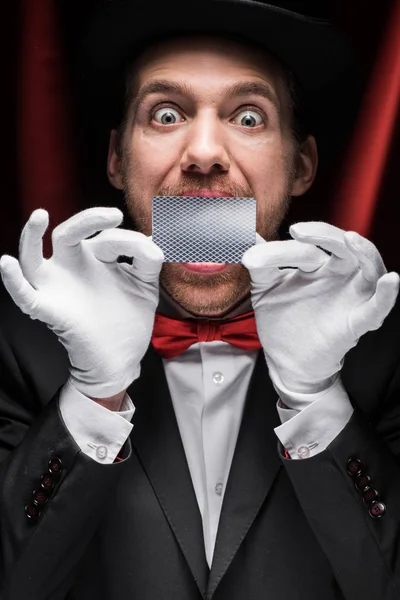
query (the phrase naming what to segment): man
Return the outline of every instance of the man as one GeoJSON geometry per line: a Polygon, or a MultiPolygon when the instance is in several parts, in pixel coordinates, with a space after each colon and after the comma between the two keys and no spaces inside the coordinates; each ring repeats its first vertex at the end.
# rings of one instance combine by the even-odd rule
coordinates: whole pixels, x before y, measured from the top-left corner
{"type": "MultiPolygon", "coordinates": [[[[53,231],[53,258],[44,261],[40,243],[49,220],[46,211],[34,211],[22,233],[19,260],[3,256],[1,266],[5,286],[17,305],[5,300],[2,306],[1,363],[2,369],[1,426],[1,590],[3,599],[199,599],[394,599],[400,597],[398,515],[400,502],[398,376],[399,354],[397,294],[399,276],[387,272],[375,247],[365,239],[323,223],[301,223],[291,227],[292,240],[279,241],[277,233],[291,196],[301,196],[312,184],[317,168],[316,141],[297,127],[292,74],[283,63],[295,66],[303,86],[313,78],[300,66],[307,55],[316,77],[317,47],[340,61],[340,43],[327,25],[269,5],[244,1],[204,3],[216,18],[230,6],[231,33],[245,31],[250,40],[208,31],[209,26],[189,36],[169,34],[137,48],[127,78],[126,109],[120,126],[111,133],[108,167],[109,182],[123,191],[138,232],[120,229],[121,213],[118,209],[94,208],[74,216],[53,231]],[[258,243],[245,253],[242,265],[163,263],[163,252],[151,239],[151,198],[156,195],[209,197],[234,196],[256,197],[258,243]],[[248,24],[263,18],[272,52],[253,42],[248,24]],[[314,40],[300,61],[288,32],[308,34],[314,40]]],[[[129,29],[137,6],[127,1],[109,5],[110,28],[118,21],[125,50],[135,36],[129,29]]],[[[334,80],[338,69],[334,59],[319,81],[334,80]]]]}

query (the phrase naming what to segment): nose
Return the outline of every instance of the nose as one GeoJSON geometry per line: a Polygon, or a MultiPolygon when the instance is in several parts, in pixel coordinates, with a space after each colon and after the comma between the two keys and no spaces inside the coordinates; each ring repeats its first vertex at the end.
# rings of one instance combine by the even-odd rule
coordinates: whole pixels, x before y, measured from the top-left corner
{"type": "Polygon", "coordinates": [[[209,113],[196,118],[188,130],[186,144],[181,160],[181,169],[186,172],[208,175],[217,172],[219,173],[228,171],[230,167],[230,161],[226,147],[226,141],[222,130],[222,126],[217,117],[209,113]]]}

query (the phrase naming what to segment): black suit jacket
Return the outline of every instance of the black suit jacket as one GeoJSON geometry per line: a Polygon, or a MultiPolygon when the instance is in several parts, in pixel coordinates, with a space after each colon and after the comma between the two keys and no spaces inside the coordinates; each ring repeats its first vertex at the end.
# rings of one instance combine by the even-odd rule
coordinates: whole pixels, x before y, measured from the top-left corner
{"type": "Polygon", "coordinates": [[[63,423],[58,406],[58,391],[67,379],[68,359],[62,346],[45,326],[24,316],[7,298],[1,303],[0,378],[0,543],[0,596],[2,600],[202,600],[391,600],[400,599],[400,309],[397,305],[380,330],[366,334],[346,357],[342,378],[356,410],[348,425],[324,452],[305,460],[285,460],[272,428],[280,423],[275,409],[276,396],[261,352],[253,374],[224,499],[211,572],[206,563],[201,520],[160,357],[150,348],[143,362],[141,377],[128,389],[136,407],[133,432],[123,449],[123,461],[101,466],[81,452],[63,423]],[[349,457],[359,458],[387,509],[381,519],[373,519],[346,468],[349,457]],[[64,469],[37,521],[28,519],[25,512],[51,457],[60,457],[64,469]]]}

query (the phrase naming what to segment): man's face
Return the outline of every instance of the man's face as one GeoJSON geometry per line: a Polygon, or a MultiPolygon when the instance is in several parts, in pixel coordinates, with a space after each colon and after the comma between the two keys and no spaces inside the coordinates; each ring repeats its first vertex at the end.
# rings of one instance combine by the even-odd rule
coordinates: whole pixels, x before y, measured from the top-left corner
{"type": "MultiPolygon", "coordinates": [[[[108,172],[110,181],[124,191],[128,209],[138,229],[148,236],[152,234],[152,197],[174,195],[255,197],[257,202],[257,231],[266,240],[274,240],[291,196],[303,193],[311,183],[316,163],[298,151],[291,134],[291,114],[284,73],[277,63],[258,50],[238,42],[210,36],[199,36],[188,39],[176,39],[161,43],[144,52],[134,66],[135,88],[122,137],[119,157],[116,148],[116,132],[111,137],[108,172]]],[[[250,280],[246,268],[237,264],[221,266],[219,271],[203,272],[185,264],[164,263],[160,279],[161,283],[170,296],[189,312],[201,316],[223,316],[250,293],[250,280]]]]}

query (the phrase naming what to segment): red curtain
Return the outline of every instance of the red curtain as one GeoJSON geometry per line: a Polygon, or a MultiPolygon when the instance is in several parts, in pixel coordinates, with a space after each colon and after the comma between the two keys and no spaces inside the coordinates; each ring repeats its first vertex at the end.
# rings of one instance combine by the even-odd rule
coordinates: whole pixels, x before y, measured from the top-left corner
{"type": "MultiPolygon", "coordinates": [[[[50,211],[50,230],[78,210],[77,191],[77,176],[70,110],[70,90],[68,85],[55,4],[54,0],[23,0],[21,6],[21,37],[19,63],[17,120],[18,126],[18,159],[17,166],[19,182],[20,206],[20,215],[24,224],[32,211],[40,207],[50,211]]],[[[49,237],[45,239],[49,247],[49,237]]]]}
{"type": "Polygon", "coordinates": [[[332,222],[343,229],[354,230],[367,237],[371,235],[381,185],[391,145],[400,103],[400,0],[396,0],[390,9],[384,34],[376,56],[356,128],[345,157],[342,175],[338,182],[337,199],[333,206],[332,222]]]}

